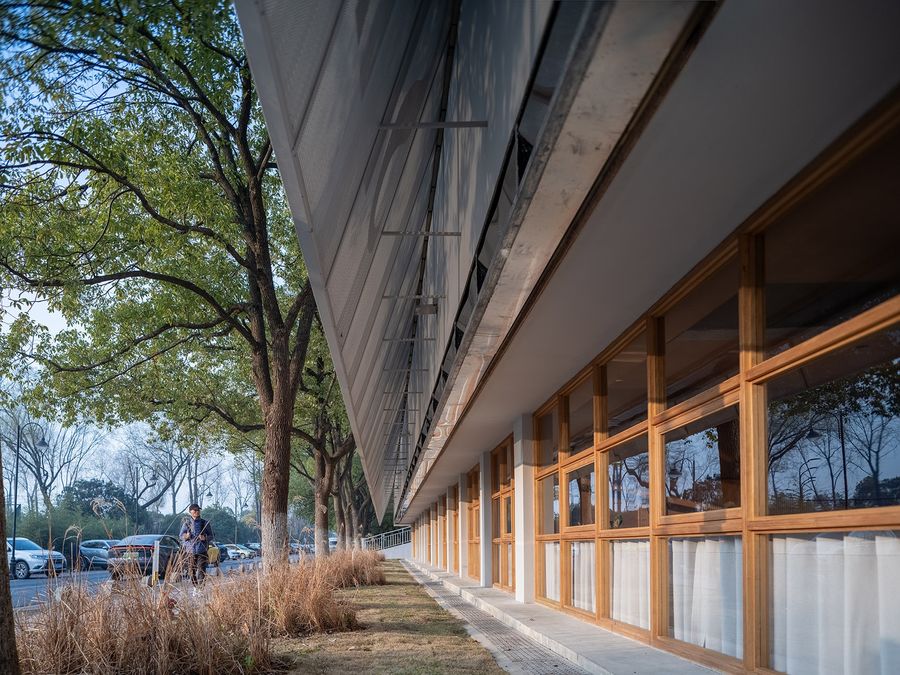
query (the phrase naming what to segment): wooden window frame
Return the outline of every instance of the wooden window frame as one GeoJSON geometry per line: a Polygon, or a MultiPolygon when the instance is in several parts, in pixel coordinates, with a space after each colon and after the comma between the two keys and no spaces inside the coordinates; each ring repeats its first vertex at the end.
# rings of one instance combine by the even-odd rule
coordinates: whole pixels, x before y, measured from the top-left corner
{"type": "Polygon", "coordinates": [[[505,500],[510,499],[510,505],[514,513],[514,477],[513,436],[510,435],[491,451],[492,480],[493,490],[491,496],[492,502],[497,504],[497,521],[499,531],[491,531],[492,561],[496,564],[492,572],[492,585],[497,588],[512,592],[515,588],[515,519],[512,515],[512,531],[508,533],[505,530],[506,515],[505,500]],[[512,575],[508,574],[510,567],[506,564],[509,544],[513,547],[513,556],[512,575]],[[496,481],[492,476],[496,472],[496,481]]]}
{"type": "Polygon", "coordinates": [[[480,549],[481,545],[480,520],[481,507],[480,498],[480,465],[476,464],[466,475],[467,487],[469,498],[467,508],[467,556],[468,562],[467,573],[470,578],[480,581],[481,576],[480,561],[480,549]]]}
{"type": "MultiPolygon", "coordinates": [[[[900,296],[896,296],[775,355],[765,358],[765,299],[763,239],[766,229],[900,125],[900,95],[894,93],[857,123],[740,226],[642,316],[534,412],[534,439],[539,439],[538,419],[555,407],[560,425],[558,462],[534,468],[534,504],[536,556],[535,585],[536,602],[564,611],[569,591],[564,579],[560,579],[560,603],[541,597],[544,581],[543,543],[560,542],[560,575],[568,574],[566,542],[584,539],[585,531],[566,530],[568,500],[565,472],[590,461],[587,452],[567,456],[566,395],[591,372],[594,379],[595,463],[598,511],[595,525],[597,612],[594,623],[715,668],[731,671],[769,672],[768,600],[768,539],[770,535],[857,530],[900,530],[900,505],[800,514],[767,515],[767,455],[765,382],[889,327],[900,324],[900,296]],[[668,538],[673,537],[723,535],[742,537],[743,603],[743,659],[737,659],[668,637],[668,538]],[[738,294],[739,372],[671,407],[666,405],[664,314],[737,255],[740,271],[738,294]],[[741,507],[689,514],[664,514],[665,455],[662,434],[687,420],[699,419],[735,403],[738,407],[741,475],[741,507]],[[608,449],[646,432],[650,464],[650,519],[647,527],[612,529],[600,527],[608,518],[608,449]],[[609,542],[623,539],[645,539],[650,541],[650,630],[644,630],[609,618],[609,542]],[[645,329],[647,337],[647,420],[608,437],[606,364],[645,329]],[[556,473],[560,484],[560,534],[538,534],[541,502],[540,481],[556,473]]],[[[584,611],[570,611],[584,619],[584,611]]]]}
{"type": "Polygon", "coordinates": [[[459,486],[455,485],[450,488],[450,494],[448,500],[448,524],[450,555],[450,571],[455,574],[459,574],[459,550],[460,546],[459,537],[459,486]]]}
{"type": "Polygon", "coordinates": [[[446,494],[437,499],[438,526],[439,542],[439,554],[438,558],[439,566],[445,569],[448,567],[447,561],[448,557],[447,509],[446,498],[446,494]]]}

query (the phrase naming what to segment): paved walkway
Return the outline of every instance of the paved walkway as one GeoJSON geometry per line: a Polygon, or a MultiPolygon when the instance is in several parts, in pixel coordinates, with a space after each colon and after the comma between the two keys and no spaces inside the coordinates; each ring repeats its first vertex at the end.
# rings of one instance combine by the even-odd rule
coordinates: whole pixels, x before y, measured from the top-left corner
{"type": "Polygon", "coordinates": [[[503,669],[511,673],[542,675],[548,673],[559,675],[582,675],[586,671],[542,645],[468,602],[445,586],[442,581],[433,578],[425,571],[404,560],[404,565],[414,579],[445,609],[458,618],[466,622],[470,634],[488,649],[503,669]]]}
{"type": "Polygon", "coordinates": [[[469,623],[474,637],[485,644],[505,670],[516,673],[596,673],[604,675],[654,675],[673,674],[710,675],[713,670],[538,604],[517,602],[511,594],[497,589],[480,587],[475,581],[454,576],[443,570],[407,560],[404,564],[416,580],[420,582],[438,602],[469,623]]]}

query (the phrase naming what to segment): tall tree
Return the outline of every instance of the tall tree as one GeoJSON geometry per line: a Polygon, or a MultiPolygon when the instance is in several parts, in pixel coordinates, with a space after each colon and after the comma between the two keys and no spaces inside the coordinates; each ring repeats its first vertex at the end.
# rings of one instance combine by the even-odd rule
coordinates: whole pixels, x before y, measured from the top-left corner
{"type": "Polygon", "coordinates": [[[15,448],[17,443],[17,428],[29,426],[20,435],[19,449],[20,479],[32,478],[46,510],[51,509],[53,495],[69,486],[79,478],[82,468],[103,444],[103,437],[97,429],[82,419],[77,419],[64,428],[43,420],[37,422],[43,430],[43,434],[30,426],[33,421],[26,411],[20,407],[10,412],[4,412],[0,418],[0,442],[11,448],[15,448]],[[46,448],[39,445],[41,439],[46,443],[46,448]]]}
{"type": "MultiPolygon", "coordinates": [[[[16,675],[20,672],[15,633],[15,618],[10,591],[10,570],[7,556],[3,554],[0,558],[0,672],[16,675]]],[[[6,522],[5,499],[2,480],[0,480],[0,540],[6,541],[6,522]]],[[[2,469],[2,458],[0,458],[0,469],[2,469]]]]}
{"type": "Polygon", "coordinates": [[[267,565],[286,555],[290,436],[314,440],[292,422],[295,403],[303,384],[303,371],[315,308],[231,4],[227,0],[108,3],[91,0],[0,0],[0,37],[4,55],[0,69],[0,201],[0,284],[32,293],[66,318],[69,328],[53,336],[43,332],[23,312],[3,340],[7,354],[38,359],[50,375],[37,385],[35,400],[51,400],[42,389],[52,388],[69,414],[84,408],[104,422],[142,420],[161,410],[168,422],[190,428],[193,434],[213,433],[223,423],[240,432],[260,432],[264,437],[261,529],[267,565]]]}
{"type": "MultiPolygon", "coordinates": [[[[314,523],[316,555],[326,555],[329,551],[328,535],[329,513],[329,502],[333,496],[343,460],[355,451],[356,443],[349,427],[336,382],[336,377],[329,359],[319,350],[318,355],[306,369],[310,387],[304,394],[303,416],[298,414],[296,421],[304,430],[302,442],[294,453],[291,464],[297,472],[312,484],[314,497],[314,523]],[[304,457],[308,459],[311,467],[307,465],[304,457]]],[[[336,500],[335,505],[340,526],[343,517],[340,511],[340,505],[336,500]]]]}

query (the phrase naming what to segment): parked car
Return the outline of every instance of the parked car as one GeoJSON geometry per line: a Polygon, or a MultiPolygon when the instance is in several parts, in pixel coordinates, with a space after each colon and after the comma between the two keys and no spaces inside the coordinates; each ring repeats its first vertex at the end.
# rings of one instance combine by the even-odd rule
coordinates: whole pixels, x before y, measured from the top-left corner
{"type": "Polygon", "coordinates": [[[108,568],[112,578],[117,579],[127,574],[133,574],[148,575],[152,570],[152,559],[155,542],[160,541],[160,550],[159,571],[160,577],[164,577],[168,570],[177,568],[180,572],[183,566],[179,554],[183,548],[176,538],[169,535],[153,534],[128,536],[108,550],[108,568]]]}
{"type": "Polygon", "coordinates": [[[79,545],[78,567],[83,570],[96,569],[106,569],[108,565],[108,553],[110,548],[121,541],[117,539],[97,539],[84,541],[79,545]]]}
{"type": "Polygon", "coordinates": [[[254,551],[257,556],[262,556],[262,548],[260,542],[251,542],[244,544],[245,547],[254,551]]]}
{"type": "Polygon", "coordinates": [[[235,560],[247,557],[238,545],[234,544],[221,544],[220,546],[229,560],[235,560]]]}
{"type": "Polygon", "coordinates": [[[253,558],[257,557],[257,552],[253,549],[239,544],[235,544],[241,555],[241,558],[247,559],[248,558],[253,558]]]}
{"type": "Polygon", "coordinates": [[[49,574],[65,572],[66,567],[66,558],[60,553],[44,549],[29,539],[17,537],[15,541],[15,560],[13,560],[13,538],[7,538],[7,552],[9,565],[12,576],[17,579],[26,579],[33,573],[49,574]]]}

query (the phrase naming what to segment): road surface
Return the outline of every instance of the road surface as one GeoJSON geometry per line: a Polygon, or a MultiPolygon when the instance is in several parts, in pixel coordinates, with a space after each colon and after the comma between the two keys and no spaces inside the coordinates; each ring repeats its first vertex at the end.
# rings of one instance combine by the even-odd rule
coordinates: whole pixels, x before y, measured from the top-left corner
{"type": "MultiPolygon", "coordinates": [[[[18,609],[39,604],[57,587],[79,581],[85,584],[90,588],[95,588],[110,579],[109,573],[105,570],[79,572],[73,575],[67,572],[58,577],[49,579],[43,575],[34,575],[25,580],[12,579],[10,585],[13,607],[18,609]]],[[[235,569],[239,568],[242,562],[248,567],[253,561],[248,559],[247,561],[225,561],[221,563],[221,570],[235,569]]],[[[215,574],[214,569],[211,565],[207,572],[215,574]]]]}

